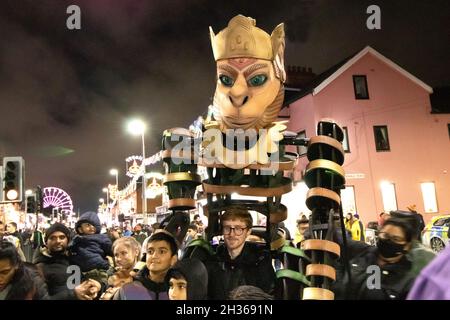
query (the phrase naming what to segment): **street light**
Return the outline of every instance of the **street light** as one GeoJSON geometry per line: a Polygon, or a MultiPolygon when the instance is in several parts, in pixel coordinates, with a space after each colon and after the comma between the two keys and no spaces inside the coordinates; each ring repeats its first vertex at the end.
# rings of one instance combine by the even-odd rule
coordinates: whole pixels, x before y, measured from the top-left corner
{"type": "Polygon", "coordinates": [[[116,179],[116,185],[118,189],[118,170],[116,169],[111,169],[110,172],[111,175],[115,175],[116,179]]]}
{"type": "Polygon", "coordinates": [[[106,192],[106,195],[107,199],[106,197],[107,208],[109,208],[109,192],[108,188],[104,187],[102,190],[105,194],[106,192]]]}
{"type": "Polygon", "coordinates": [[[99,198],[99,203],[100,203],[99,207],[99,211],[98,212],[103,214],[104,213],[103,209],[104,211],[104,198],[99,198]]]}
{"type": "Polygon", "coordinates": [[[145,193],[146,187],[146,180],[145,173],[146,175],[145,160],[146,159],[145,152],[145,138],[144,140],[146,126],[144,122],[138,119],[134,119],[129,122],[127,128],[129,133],[136,136],[141,135],[142,143],[142,163],[143,167],[142,180],[142,188],[141,192],[142,194],[142,198],[143,218],[144,224],[147,224],[147,205],[145,193]]]}
{"type": "Polygon", "coordinates": [[[116,183],[116,190],[115,197],[117,200],[118,214],[120,214],[120,200],[119,193],[118,176],[118,170],[113,168],[114,169],[110,169],[110,173],[111,175],[115,175],[116,183]]]}

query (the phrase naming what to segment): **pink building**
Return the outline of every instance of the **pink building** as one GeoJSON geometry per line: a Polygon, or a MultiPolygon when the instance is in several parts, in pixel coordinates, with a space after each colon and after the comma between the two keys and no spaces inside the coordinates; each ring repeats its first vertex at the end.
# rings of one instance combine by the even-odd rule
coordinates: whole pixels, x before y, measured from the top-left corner
{"type": "MultiPolygon", "coordinates": [[[[427,222],[432,216],[450,213],[450,114],[433,114],[429,95],[433,93],[432,88],[372,48],[368,46],[361,51],[316,77],[312,84],[286,98],[288,104],[279,115],[284,118],[289,118],[288,130],[310,137],[315,135],[317,122],[323,118],[331,118],[344,128],[346,135],[344,146],[347,152],[344,167],[346,174],[346,188],[341,195],[345,213],[349,211],[358,212],[363,222],[376,221],[380,212],[393,209],[406,210],[407,206],[414,204],[427,222]]],[[[307,162],[306,155],[300,158],[301,165],[295,176],[300,177],[307,162]]]]}

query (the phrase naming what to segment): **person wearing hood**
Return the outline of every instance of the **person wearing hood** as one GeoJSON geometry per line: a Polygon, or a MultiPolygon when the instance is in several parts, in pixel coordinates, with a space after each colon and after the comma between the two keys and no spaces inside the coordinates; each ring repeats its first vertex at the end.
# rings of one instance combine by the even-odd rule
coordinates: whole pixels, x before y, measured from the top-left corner
{"type": "Polygon", "coordinates": [[[359,248],[359,250],[353,250],[353,244],[361,242],[348,241],[347,255],[349,255],[350,279],[347,272],[342,266],[337,268],[336,280],[333,290],[337,299],[354,300],[405,300],[411,288],[416,276],[410,272],[412,264],[407,255],[411,249],[414,231],[403,219],[395,218],[391,218],[384,223],[380,231],[376,246],[370,246],[364,243],[364,248],[359,248]]]}
{"type": "Polygon", "coordinates": [[[99,281],[102,285],[104,290],[106,288],[108,276],[107,271],[110,267],[109,261],[107,256],[113,257],[112,248],[112,243],[109,237],[105,234],[100,234],[101,228],[100,220],[95,212],[87,212],[82,214],[75,226],[75,229],[78,235],[75,235],[69,248],[72,256],[71,258],[74,263],[79,266],[85,277],[99,281]]]}
{"type": "Polygon", "coordinates": [[[177,262],[166,274],[166,282],[169,283],[169,289],[168,294],[170,300],[207,300],[208,278],[207,269],[201,261],[195,258],[189,258],[177,262]]]}

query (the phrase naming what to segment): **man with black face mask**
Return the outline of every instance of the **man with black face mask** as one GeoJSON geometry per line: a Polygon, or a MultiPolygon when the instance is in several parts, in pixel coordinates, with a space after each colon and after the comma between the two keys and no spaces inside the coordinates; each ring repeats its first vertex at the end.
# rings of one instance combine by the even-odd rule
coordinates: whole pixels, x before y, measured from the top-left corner
{"type": "Polygon", "coordinates": [[[413,233],[412,240],[411,250],[408,252],[407,257],[412,263],[412,267],[410,271],[412,274],[417,276],[423,268],[429,264],[432,259],[433,261],[435,254],[431,249],[426,247],[421,241],[421,233],[424,224],[422,216],[415,211],[412,211],[415,208],[407,207],[410,211],[406,211],[398,210],[390,212],[390,216],[401,219],[411,226],[414,231],[413,233]]]}
{"type": "MultiPolygon", "coordinates": [[[[380,231],[376,247],[368,246],[362,250],[358,250],[356,255],[351,255],[352,249],[348,250],[351,270],[351,280],[349,280],[348,273],[344,272],[342,268],[338,268],[337,277],[334,289],[336,299],[367,300],[388,300],[405,299],[413,283],[415,276],[408,271],[411,269],[411,263],[406,257],[406,253],[410,250],[412,241],[413,231],[408,224],[401,219],[392,218],[387,220],[380,231]]],[[[352,241],[347,245],[352,246],[352,241]]]]}

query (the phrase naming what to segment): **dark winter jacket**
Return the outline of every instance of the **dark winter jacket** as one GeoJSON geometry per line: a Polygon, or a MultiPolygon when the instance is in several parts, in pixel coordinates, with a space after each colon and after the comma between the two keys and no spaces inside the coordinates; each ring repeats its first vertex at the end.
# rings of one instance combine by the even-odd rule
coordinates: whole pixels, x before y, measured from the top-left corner
{"type": "Polygon", "coordinates": [[[208,295],[210,299],[216,299],[223,300],[228,299],[229,292],[240,285],[250,285],[258,287],[268,293],[272,293],[275,285],[275,273],[272,264],[270,253],[253,243],[246,242],[240,255],[232,260],[225,245],[220,245],[217,249],[217,254],[209,261],[205,263],[208,270],[208,295]]]}
{"type": "Polygon", "coordinates": [[[114,297],[114,300],[168,300],[168,285],[166,281],[162,283],[157,283],[149,279],[149,270],[145,266],[138,274],[133,282],[123,285],[119,290],[114,297]]]}
{"type": "Polygon", "coordinates": [[[36,265],[43,275],[48,288],[50,299],[55,300],[72,300],[76,299],[73,289],[69,289],[67,285],[67,281],[71,273],[68,273],[68,268],[71,264],[67,255],[63,254],[51,255],[48,251],[46,247],[37,252],[32,262],[36,265]]]}
{"type": "Polygon", "coordinates": [[[95,269],[109,270],[109,263],[106,256],[112,256],[111,248],[112,244],[110,238],[105,234],[94,234],[92,235],[84,235],[82,236],[78,235],[74,237],[70,246],[71,256],[72,254],[72,260],[76,265],[80,266],[82,272],[86,272],[95,269]]]}
{"type": "Polygon", "coordinates": [[[175,271],[180,272],[184,277],[187,282],[187,300],[207,300],[208,280],[208,275],[207,270],[204,264],[199,260],[195,258],[189,258],[184,260],[179,261],[167,272],[166,279],[166,283],[169,283],[170,279],[175,271]]]}
{"type": "Polygon", "coordinates": [[[48,300],[49,298],[47,286],[43,277],[38,268],[34,265],[30,263],[25,263],[25,267],[30,273],[31,277],[33,280],[35,287],[34,295],[33,296],[33,300],[48,300]]]}
{"type": "Polygon", "coordinates": [[[95,269],[109,270],[109,263],[106,256],[113,256],[112,249],[112,243],[109,237],[105,234],[99,234],[101,230],[100,220],[95,212],[85,212],[80,218],[76,224],[76,230],[83,222],[88,222],[95,226],[97,234],[87,235],[76,235],[73,239],[69,248],[72,256],[72,260],[76,265],[80,266],[82,272],[86,272],[95,269]]]}
{"type": "Polygon", "coordinates": [[[351,281],[349,281],[348,274],[342,267],[337,269],[337,279],[333,289],[336,299],[359,300],[397,300],[405,299],[412,286],[415,277],[409,272],[411,268],[411,262],[404,256],[399,262],[391,264],[387,264],[381,267],[377,266],[378,251],[378,247],[368,247],[357,256],[350,259],[351,281]]]}

